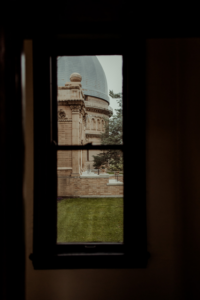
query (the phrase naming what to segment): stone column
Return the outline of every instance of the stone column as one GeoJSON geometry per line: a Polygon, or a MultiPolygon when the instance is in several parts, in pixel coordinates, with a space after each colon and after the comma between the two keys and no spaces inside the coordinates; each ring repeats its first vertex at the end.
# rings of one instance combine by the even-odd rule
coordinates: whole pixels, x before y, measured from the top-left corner
{"type": "MultiPolygon", "coordinates": [[[[72,145],[79,145],[79,114],[81,107],[80,105],[72,105],[70,107],[72,111],[72,145]]],[[[77,150],[73,150],[72,153],[72,172],[71,176],[80,176],[79,158],[79,151],[77,150]]]]}

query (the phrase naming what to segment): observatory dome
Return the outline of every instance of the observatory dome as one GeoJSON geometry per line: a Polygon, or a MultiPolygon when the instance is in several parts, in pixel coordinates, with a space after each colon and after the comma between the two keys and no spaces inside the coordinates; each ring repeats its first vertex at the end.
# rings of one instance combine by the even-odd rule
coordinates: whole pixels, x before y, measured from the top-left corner
{"type": "Polygon", "coordinates": [[[70,82],[70,75],[73,73],[78,73],[83,77],[81,82],[83,91],[85,95],[96,97],[105,100],[109,103],[107,80],[103,69],[99,61],[96,56],[61,56],[57,58],[57,79],[58,87],[66,86],[65,85],[66,82],[70,82]]]}

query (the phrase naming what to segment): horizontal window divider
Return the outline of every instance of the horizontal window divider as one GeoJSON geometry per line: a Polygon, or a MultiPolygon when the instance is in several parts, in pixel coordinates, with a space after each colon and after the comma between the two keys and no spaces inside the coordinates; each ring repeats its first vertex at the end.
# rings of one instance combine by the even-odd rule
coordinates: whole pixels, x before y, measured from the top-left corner
{"type": "Polygon", "coordinates": [[[55,147],[57,151],[62,150],[119,150],[123,151],[124,149],[124,145],[57,145],[53,146],[55,147]]]}
{"type": "Polygon", "coordinates": [[[108,245],[117,246],[115,245],[120,246],[118,245],[123,246],[124,244],[125,243],[107,242],[72,242],[70,243],[58,243],[55,245],[60,246],[74,246],[79,245],[83,246],[88,245],[92,245],[90,246],[96,245],[103,246],[108,245]]]}
{"type": "Polygon", "coordinates": [[[124,244],[122,243],[107,243],[102,242],[100,243],[96,242],[93,242],[89,243],[65,243],[57,244],[56,247],[56,251],[58,254],[67,253],[81,253],[79,252],[86,253],[96,253],[100,252],[109,253],[113,252],[120,253],[124,253],[124,244]]]}

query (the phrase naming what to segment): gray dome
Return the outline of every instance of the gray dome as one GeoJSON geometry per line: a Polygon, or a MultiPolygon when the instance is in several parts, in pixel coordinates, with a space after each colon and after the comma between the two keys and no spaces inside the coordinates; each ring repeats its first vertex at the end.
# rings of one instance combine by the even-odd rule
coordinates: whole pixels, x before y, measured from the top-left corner
{"type": "Polygon", "coordinates": [[[83,77],[81,82],[84,94],[95,97],[100,98],[109,102],[108,89],[107,84],[107,80],[103,69],[99,61],[96,56],[61,56],[57,58],[57,80],[58,86],[64,86],[66,82],[70,82],[70,75],[75,72],[80,74],[83,77]]]}

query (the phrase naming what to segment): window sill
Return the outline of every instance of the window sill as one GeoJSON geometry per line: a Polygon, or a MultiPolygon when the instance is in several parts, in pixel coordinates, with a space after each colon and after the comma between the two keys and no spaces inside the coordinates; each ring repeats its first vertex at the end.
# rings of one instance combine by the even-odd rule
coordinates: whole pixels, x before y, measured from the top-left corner
{"type": "Polygon", "coordinates": [[[28,257],[32,260],[35,271],[36,270],[53,269],[123,269],[142,268],[146,268],[148,253],[146,253],[145,257],[140,255],[137,256],[133,254],[131,255],[127,255],[123,253],[66,253],[64,254],[58,254],[51,257],[47,257],[46,255],[37,257],[32,254],[28,257]]]}
{"type": "Polygon", "coordinates": [[[107,186],[119,186],[123,185],[123,182],[115,182],[111,183],[107,183],[107,186]]]}

